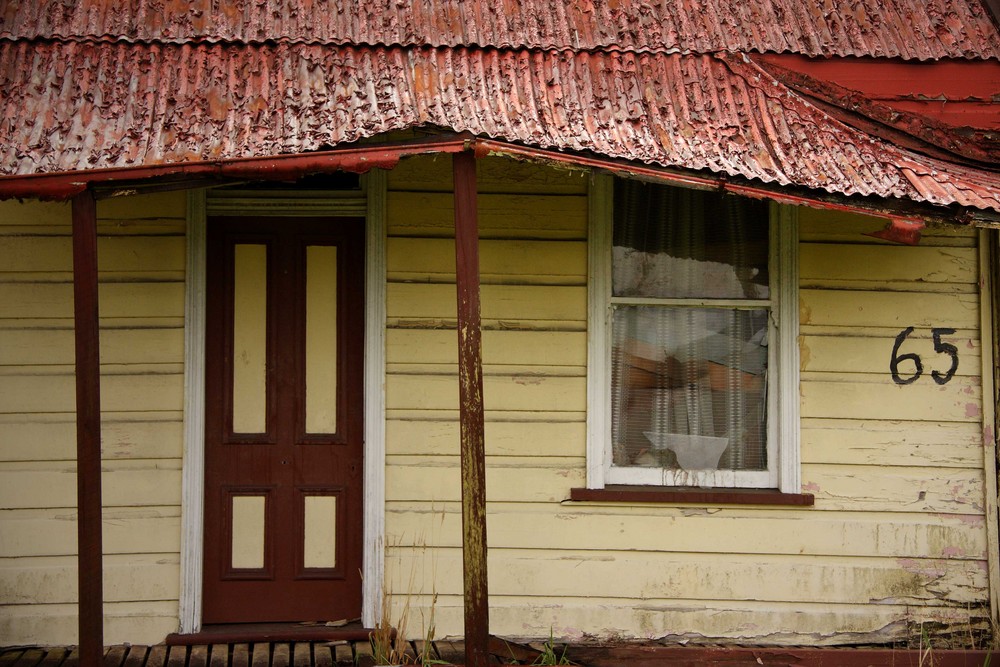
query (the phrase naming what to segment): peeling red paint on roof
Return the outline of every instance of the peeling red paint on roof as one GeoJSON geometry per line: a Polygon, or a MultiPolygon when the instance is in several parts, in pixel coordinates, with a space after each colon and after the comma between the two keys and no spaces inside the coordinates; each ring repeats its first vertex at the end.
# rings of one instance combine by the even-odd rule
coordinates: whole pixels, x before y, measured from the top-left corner
{"type": "Polygon", "coordinates": [[[404,128],[438,126],[553,150],[592,151],[608,157],[818,189],[834,193],[906,198],[927,202],[1000,210],[1000,178],[995,174],[928,159],[841,124],[742,56],[565,52],[523,50],[338,47],[298,44],[257,45],[137,45],[126,43],[0,43],[0,90],[17,103],[0,106],[0,174],[11,175],[231,159],[308,152],[404,128]]]}
{"type": "Polygon", "coordinates": [[[788,52],[814,56],[869,56],[924,60],[948,58],[1000,58],[1000,35],[980,0],[844,0],[817,2],[794,0],[685,0],[654,2],[643,0],[345,0],[10,0],[0,6],[0,39],[118,40],[177,44],[195,41],[218,41],[259,44],[278,41],[344,45],[467,46],[561,50],[613,50],[692,53],[733,52],[788,52]]]}

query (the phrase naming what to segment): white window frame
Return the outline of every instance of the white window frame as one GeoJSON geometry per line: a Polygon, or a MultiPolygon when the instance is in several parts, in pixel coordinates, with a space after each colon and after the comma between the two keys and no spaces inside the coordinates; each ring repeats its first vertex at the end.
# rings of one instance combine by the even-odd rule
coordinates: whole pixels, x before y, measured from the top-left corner
{"type": "MultiPolygon", "coordinates": [[[[798,216],[796,207],[770,202],[770,303],[763,304],[770,309],[768,364],[768,471],[675,471],[659,468],[617,467],[612,465],[611,408],[611,342],[613,302],[653,302],[665,305],[698,305],[698,300],[613,299],[611,294],[613,202],[614,176],[596,173],[591,176],[589,196],[588,255],[588,406],[587,487],[600,490],[607,485],[625,485],[777,489],[784,493],[800,493],[798,297],[798,216]]],[[[705,305],[732,305],[705,299],[705,305]]]]}

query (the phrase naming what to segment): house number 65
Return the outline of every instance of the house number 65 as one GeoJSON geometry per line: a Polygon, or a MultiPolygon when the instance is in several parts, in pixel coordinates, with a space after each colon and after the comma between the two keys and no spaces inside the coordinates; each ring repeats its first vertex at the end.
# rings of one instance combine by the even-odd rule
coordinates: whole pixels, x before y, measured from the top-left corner
{"type": "MultiPolygon", "coordinates": [[[[916,381],[923,373],[923,364],[920,357],[914,353],[899,354],[899,349],[908,336],[915,330],[912,326],[902,331],[896,338],[891,357],[889,367],[894,382],[901,385],[907,385],[916,381]],[[906,361],[911,361],[914,365],[914,370],[911,376],[904,378],[899,375],[899,364],[906,361]]],[[[947,372],[941,373],[936,370],[932,371],[931,376],[938,385],[943,385],[950,381],[959,367],[958,349],[955,345],[941,341],[941,336],[954,334],[956,330],[951,328],[931,328],[935,353],[946,354],[951,358],[951,365],[947,372]]]]}

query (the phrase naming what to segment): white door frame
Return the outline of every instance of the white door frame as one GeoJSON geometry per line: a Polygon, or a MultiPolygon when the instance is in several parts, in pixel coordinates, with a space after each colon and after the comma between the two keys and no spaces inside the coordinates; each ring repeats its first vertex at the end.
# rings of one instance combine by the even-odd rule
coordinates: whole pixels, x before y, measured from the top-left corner
{"type": "Polygon", "coordinates": [[[362,624],[373,627],[381,593],[384,563],[385,406],[386,172],[375,168],[362,178],[362,191],[302,194],[287,192],[268,194],[257,192],[213,192],[211,199],[206,190],[192,190],[188,194],[185,316],[184,409],[179,616],[179,631],[187,635],[201,630],[204,509],[205,401],[204,385],[205,363],[206,225],[208,214],[241,213],[250,215],[315,216],[321,215],[362,216],[366,217],[364,421],[363,595],[362,624]]]}

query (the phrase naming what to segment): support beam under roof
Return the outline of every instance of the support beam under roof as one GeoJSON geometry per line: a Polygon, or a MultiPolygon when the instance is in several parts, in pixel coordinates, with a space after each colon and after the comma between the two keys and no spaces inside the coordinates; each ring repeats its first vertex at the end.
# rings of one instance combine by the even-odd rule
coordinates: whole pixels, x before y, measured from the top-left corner
{"type": "Polygon", "coordinates": [[[78,559],[79,593],[78,610],[80,667],[100,667],[103,663],[103,602],[100,379],[96,200],[88,189],[72,199],[73,268],[75,335],[77,449],[78,559]]]}
{"type": "Polygon", "coordinates": [[[488,643],[489,625],[488,609],[484,421],[477,204],[476,159],[472,151],[453,155],[456,266],[460,418],[461,485],[463,540],[465,660],[466,667],[485,667],[489,661],[488,643]]]}

